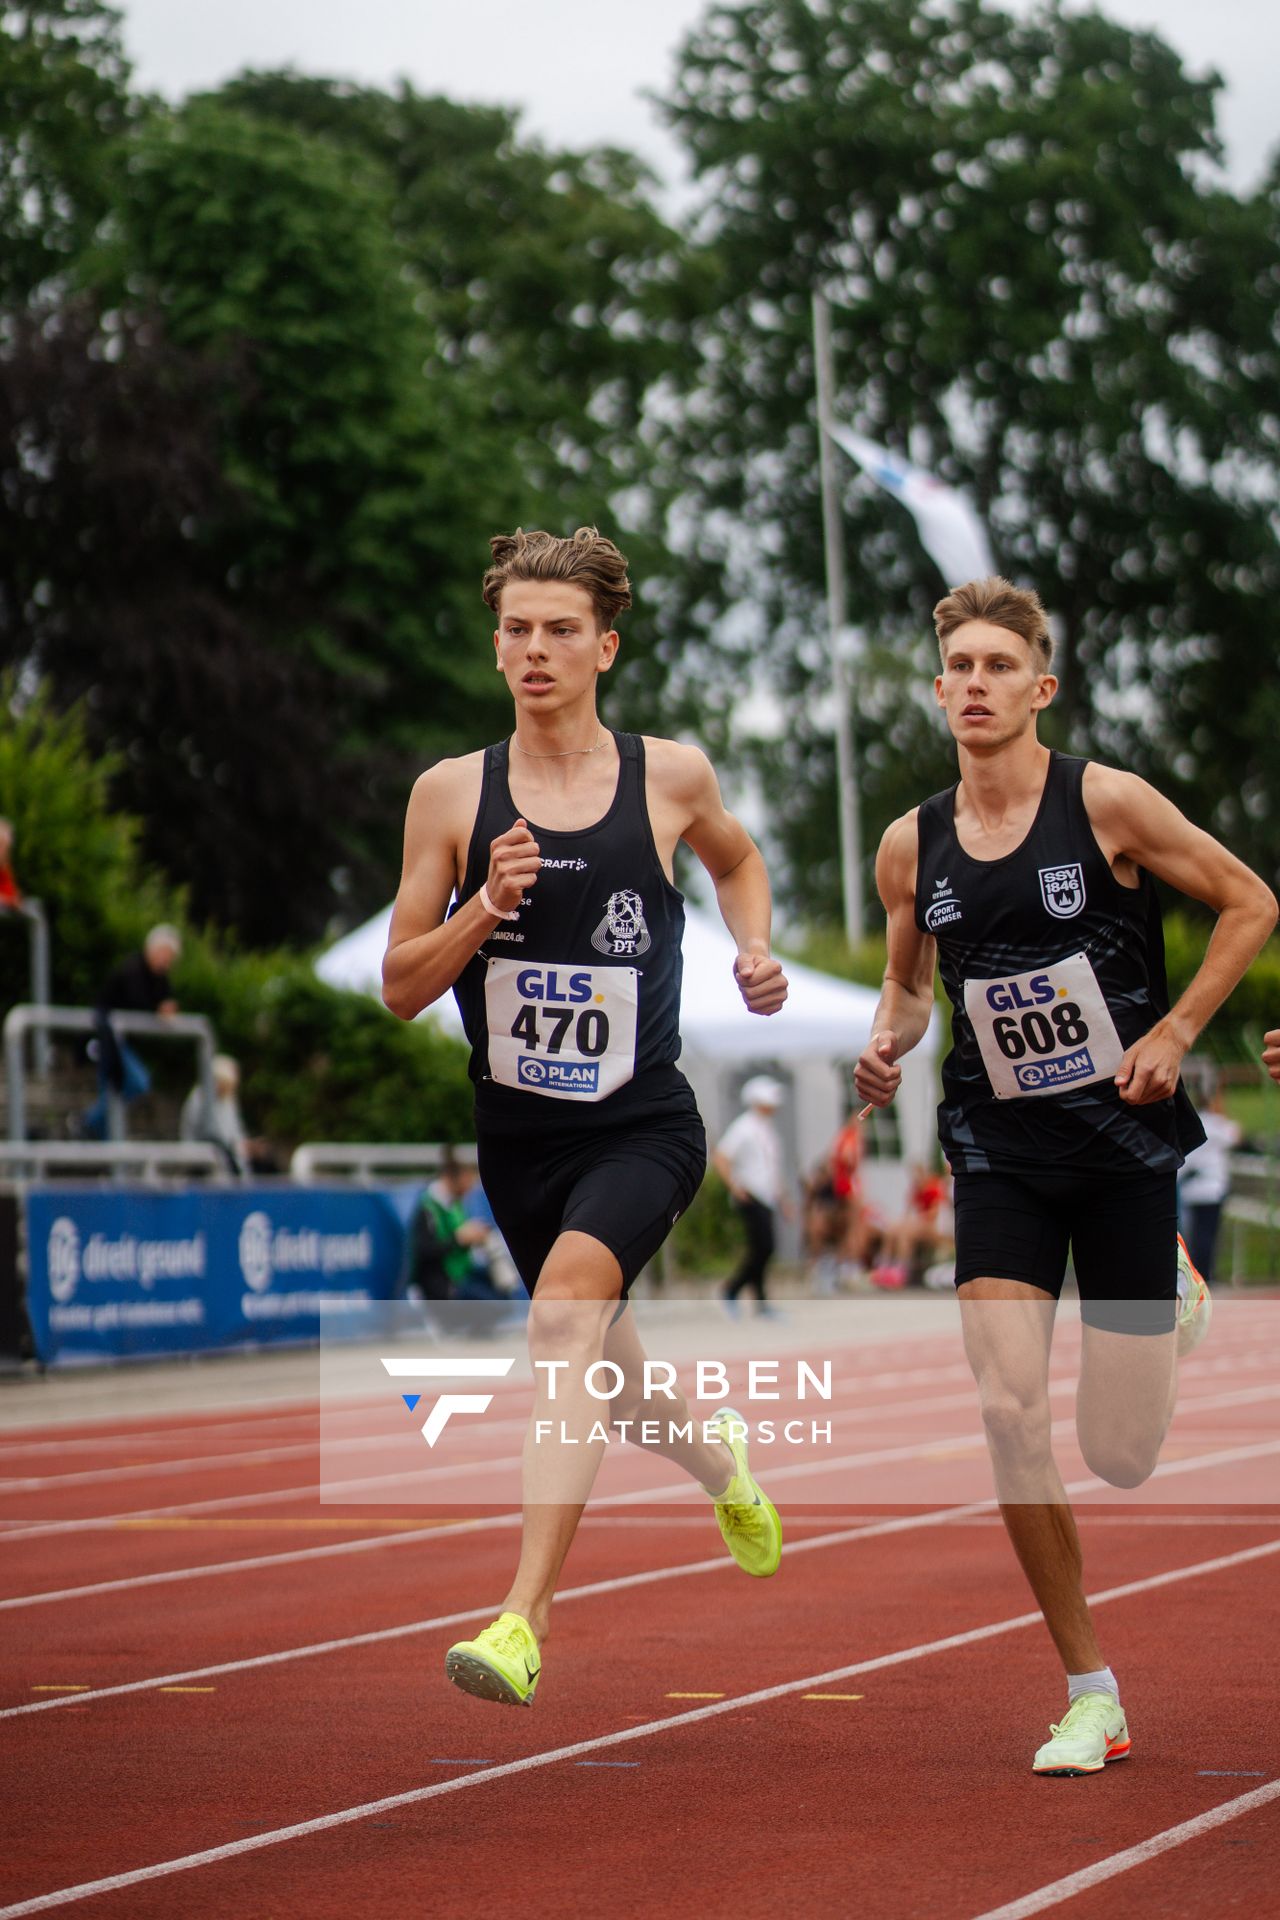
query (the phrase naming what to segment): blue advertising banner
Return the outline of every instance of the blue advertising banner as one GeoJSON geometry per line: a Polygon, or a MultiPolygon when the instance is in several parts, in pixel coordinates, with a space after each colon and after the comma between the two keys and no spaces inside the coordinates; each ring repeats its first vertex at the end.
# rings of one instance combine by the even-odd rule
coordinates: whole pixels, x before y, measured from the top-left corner
{"type": "Polygon", "coordinates": [[[319,1339],[321,1304],[389,1299],[398,1291],[406,1240],[404,1192],[266,1187],[190,1189],[169,1193],[146,1190],[61,1187],[31,1189],[26,1196],[28,1306],[38,1357],[48,1365],[131,1356],[174,1354],[251,1344],[319,1339]]]}

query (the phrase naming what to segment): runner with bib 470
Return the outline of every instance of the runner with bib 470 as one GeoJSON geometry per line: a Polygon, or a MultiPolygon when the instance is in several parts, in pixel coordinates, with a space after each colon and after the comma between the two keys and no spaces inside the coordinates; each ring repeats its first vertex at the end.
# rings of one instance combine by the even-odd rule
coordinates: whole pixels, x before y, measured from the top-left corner
{"type": "Polygon", "coordinates": [[[683,901],[673,882],[674,849],[683,840],[710,873],[723,919],[736,940],[735,989],[752,1012],[770,1016],[783,1006],[788,984],[770,949],[770,892],[763,860],[744,828],[724,807],[710,762],[693,746],[606,729],[597,716],[597,682],[618,654],[616,618],[631,602],[625,559],[612,542],[588,528],[567,539],[533,531],[495,538],[483,596],[497,617],[496,665],[515,701],[515,734],[493,747],[436,765],[417,780],[408,810],[403,873],[383,972],[386,1005],[408,1019],[453,988],[471,1044],[480,1175],[500,1230],[531,1296],[529,1349],[538,1366],[538,1397],[525,1453],[524,1524],[518,1569],[498,1620],[447,1652],[446,1675],[467,1693],[512,1704],[532,1704],[555,1588],[601,1454],[588,1438],[602,1410],[581,1385],[594,1362],[614,1362],[624,1382],[608,1416],[630,1438],[651,1415],[652,1446],[706,1487],[726,1545],[741,1568],[759,1577],[776,1571],[782,1543],[778,1516],[749,1473],[744,1422],[728,1408],[688,1438],[689,1410],[678,1388],[644,1399],[644,1356],[625,1295],[697,1191],[706,1165],[705,1135],[692,1092],[677,1067],[683,901]],[[552,1451],[534,1444],[543,1422],[570,1440],[552,1451]]]}
{"type": "Polygon", "coordinates": [[[898,1091],[901,1056],[920,1041],[932,1013],[935,958],[953,1009],[953,1049],[944,1065],[939,1138],[955,1174],[956,1274],[967,1354],[975,1374],[1004,1522],[1068,1675],[1068,1711],[1034,1758],[1037,1773],[1094,1773],[1131,1750],[1127,1724],[1084,1597],[1079,1536],[1052,1453],[1048,1369],[1054,1315],[1071,1249],[1085,1323],[1075,1425],[1088,1469],[1115,1487],[1137,1488],[1153,1471],[1175,1402],[1177,1354],[1195,1344],[1207,1326],[1210,1296],[1176,1236],[1176,1169],[1204,1133],[1179,1080],[1183,1055],[1246,970],[1276,921],[1276,902],[1263,881],[1139,777],[1050,751],[1037,740],[1037,718],[1056,692],[1049,627],[1036,595],[995,577],[956,588],[934,610],[942,661],[935,691],[959,750],[960,781],[891,825],[878,851],[877,883],[888,914],[888,965],[873,1032],[855,1073],[862,1099],[883,1107],[898,1091]],[[1201,969],[1170,1009],[1153,875],[1218,914],[1201,969]]]}

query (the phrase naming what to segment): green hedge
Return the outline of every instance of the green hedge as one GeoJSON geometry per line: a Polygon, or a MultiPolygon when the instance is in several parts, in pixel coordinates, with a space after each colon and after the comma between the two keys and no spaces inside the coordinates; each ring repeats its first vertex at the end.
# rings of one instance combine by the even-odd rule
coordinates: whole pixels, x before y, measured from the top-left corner
{"type": "Polygon", "coordinates": [[[301,1141],[460,1142],[475,1137],[466,1046],[427,1023],[403,1023],[371,997],[328,987],[315,976],[310,959],[292,953],[231,955],[207,937],[190,940],[174,976],[185,1009],[207,1013],[216,1025],[220,1047],[241,1059],[242,1104],[250,1130],[291,1146],[301,1141]]]}

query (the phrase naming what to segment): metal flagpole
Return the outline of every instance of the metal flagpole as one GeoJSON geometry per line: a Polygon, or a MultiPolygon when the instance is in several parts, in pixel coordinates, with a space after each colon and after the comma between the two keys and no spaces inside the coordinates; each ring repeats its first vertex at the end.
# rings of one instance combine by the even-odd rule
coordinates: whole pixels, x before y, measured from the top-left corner
{"type": "Polygon", "coordinates": [[[865,925],[861,861],[862,845],[859,782],[852,714],[856,691],[856,664],[845,657],[849,638],[842,524],[836,480],[835,449],[830,436],[834,382],[829,307],[824,295],[815,291],[812,297],[822,510],[829,644],[836,723],[839,834],[845,931],[851,945],[862,941],[865,925]]]}

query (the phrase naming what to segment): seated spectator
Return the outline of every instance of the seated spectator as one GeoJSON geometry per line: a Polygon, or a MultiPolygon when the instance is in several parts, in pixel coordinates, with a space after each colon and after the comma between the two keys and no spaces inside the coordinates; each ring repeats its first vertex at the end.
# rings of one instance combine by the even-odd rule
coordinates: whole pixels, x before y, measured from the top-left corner
{"type": "Polygon", "coordinates": [[[212,1063],[214,1098],[212,1109],[207,1111],[203,1086],[199,1084],[192,1088],[183,1105],[178,1136],[184,1141],[209,1141],[223,1152],[232,1170],[242,1177],[252,1172],[273,1172],[277,1170],[266,1141],[249,1138],[239,1104],[240,1070],[238,1061],[228,1054],[217,1054],[212,1063]]]}
{"type": "Polygon", "coordinates": [[[483,1308],[486,1303],[499,1301],[514,1305],[507,1282],[515,1280],[515,1271],[497,1230],[475,1168],[446,1155],[439,1175],[424,1191],[414,1222],[409,1295],[429,1301],[475,1302],[482,1310],[471,1320],[455,1315],[457,1331],[490,1331],[497,1323],[483,1308]]]}
{"type": "Polygon", "coordinates": [[[110,1020],[111,1012],[140,1012],[171,1016],[179,1011],[169,975],[181,952],[181,937],[174,927],[159,924],[148,932],[142,950],[123,960],[105,980],[95,1007],[96,1058],[99,1078],[99,1097],[80,1119],[80,1133],[88,1139],[106,1138],[109,1094],[113,1092],[127,1105],[150,1091],[150,1075],[137,1053],[117,1036],[110,1020]]]}
{"type": "Polygon", "coordinates": [[[911,1169],[911,1180],[905,1216],[885,1231],[879,1263],[870,1275],[874,1284],[888,1290],[906,1285],[916,1267],[924,1269],[935,1264],[950,1242],[941,1215],[949,1193],[947,1178],[916,1163],[911,1169]]]}

